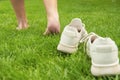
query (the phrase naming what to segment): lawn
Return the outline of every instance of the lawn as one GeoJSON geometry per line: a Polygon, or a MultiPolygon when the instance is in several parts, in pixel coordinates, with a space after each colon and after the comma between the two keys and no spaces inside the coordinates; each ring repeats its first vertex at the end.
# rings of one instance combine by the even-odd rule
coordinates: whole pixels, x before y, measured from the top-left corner
{"type": "MultiPolygon", "coordinates": [[[[0,0],[0,80],[120,80],[120,76],[116,75],[117,76],[111,76],[95,77],[91,74],[90,70],[91,64],[91,60],[83,50],[84,46],[81,44],[77,53],[70,55],[65,54],[60,52],[56,50],[56,48],[59,42],[60,37],[60,33],[59,35],[55,35],[43,36],[43,33],[46,27],[46,15],[44,7],[43,2],[42,0],[25,0],[27,16],[30,28],[26,30],[18,31],[16,29],[17,23],[15,15],[9,0],[0,0]]],[[[119,51],[119,55],[120,53],[120,0],[58,0],[58,6],[61,24],[61,33],[63,30],[65,25],[67,25],[73,18],[77,17],[81,18],[86,25],[86,28],[88,32],[95,32],[95,33],[104,37],[109,37],[113,39],[116,43],[118,45],[119,51]]],[[[120,59],[120,54],[119,57],[120,59]]]]}

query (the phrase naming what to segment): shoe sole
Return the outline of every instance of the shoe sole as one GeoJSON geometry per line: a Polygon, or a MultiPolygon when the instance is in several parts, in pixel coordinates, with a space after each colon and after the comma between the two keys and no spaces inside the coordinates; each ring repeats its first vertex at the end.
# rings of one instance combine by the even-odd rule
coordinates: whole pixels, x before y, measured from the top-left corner
{"type": "Polygon", "coordinates": [[[96,67],[92,65],[91,68],[91,73],[95,76],[103,76],[112,75],[116,75],[120,74],[120,65],[118,63],[118,65],[107,67],[96,67]]]}
{"type": "Polygon", "coordinates": [[[70,47],[60,44],[59,44],[57,48],[57,50],[62,52],[71,54],[77,52],[78,48],[74,47],[70,47]]]}

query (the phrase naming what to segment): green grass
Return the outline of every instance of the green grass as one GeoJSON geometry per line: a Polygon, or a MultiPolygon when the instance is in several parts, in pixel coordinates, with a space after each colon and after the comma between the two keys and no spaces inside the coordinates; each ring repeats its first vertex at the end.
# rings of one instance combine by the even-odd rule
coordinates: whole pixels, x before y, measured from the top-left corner
{"type": "MultiPolygon", "coordinates": [[[[25,0],[26,2],[26,7],[27,15],[30,27],[29,29],[21,31],[17,31],[16,29],[17,23],[12,7],[9,0],[0,0],[0,80],[120,80],[120,76],[117,75],[115,76],[94,77],[91,73],[90,71],[91,63],[91,59],[84,53],[83,49],[83,45],[80,46],[78,52],[75,54],[71,55],[67,55],[60,52],[56,50],[56,48],[59,42],[60,36],[60,34],[58,35],[43,36],[43,33],[46,27],[46,18],[44,6],[42,0],[25,0]]],[[[120,1],[118,0],[59,0],[58,3],[59,12],[61,24],[61,33],[64,28],[64,26],[70,22],[72,18],[78,17],[81,18],[86,25],[86,29],[90,32],[92,31],[104,37],[108,36],[112,38],[116,43],[117,44],[119,49],[119,54],[120,52],[120,1]]],[[[120,59],[120,54],[119,57],[120,59]]]]}

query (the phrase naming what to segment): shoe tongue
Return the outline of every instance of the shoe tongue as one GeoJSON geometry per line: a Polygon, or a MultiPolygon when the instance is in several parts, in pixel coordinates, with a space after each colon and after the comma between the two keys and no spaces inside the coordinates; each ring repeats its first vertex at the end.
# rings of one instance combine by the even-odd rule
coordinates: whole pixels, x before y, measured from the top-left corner
{"type": "Polygon", "coordinates": [[[102,44],[105,45],[109,44],[113,42],[111,39],[106,37],[106,38],[99,37],[95,39],[93,43],[93,44],[97,45],[95,44],[100,45],[102,44]]]}
{"type": "Polygon", "coordinates": [[[72,19],[71,23],[68,25],[76,28],[79,29],[77,30],[81,29],[82,25],[82,23],[81,19],[77,18],[73,18],[75,19],[72,19]]]}

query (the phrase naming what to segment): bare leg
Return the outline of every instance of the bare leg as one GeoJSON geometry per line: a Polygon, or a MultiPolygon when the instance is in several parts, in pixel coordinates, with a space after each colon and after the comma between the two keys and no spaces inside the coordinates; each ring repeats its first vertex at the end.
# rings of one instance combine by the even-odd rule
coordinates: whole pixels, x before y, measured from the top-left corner
{"type": "Polygon", "coordinates": [[[57,7],[57,0],[44,0],[44,4],[46,9],[47,15],[47,22],[48,20],[46,31],[45,30],[44,34],[50,34],[53,33],[51,34],[55,33],[59,33],[60,31],[60,25],[58,12],[57,7]]]}
{"type": "Polygon", "coordinates": [[[11,0],[11,2],[15,11],[18,22],[18,26],[17,29],[20,29],[18,30],[23,29],[24,29],[28,27],[27,23],[27,19],[26,18],[24,4],[24,0],[11,0]]]}

